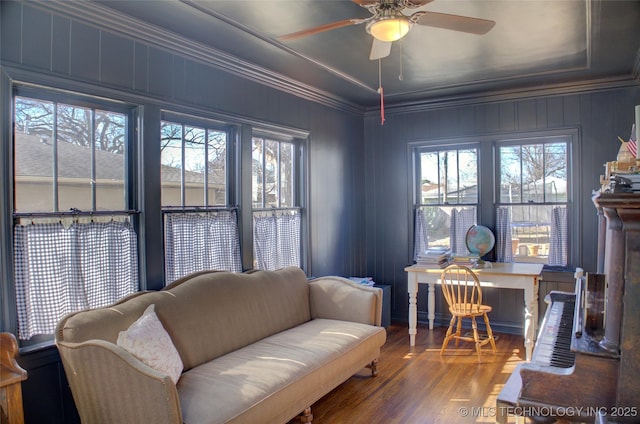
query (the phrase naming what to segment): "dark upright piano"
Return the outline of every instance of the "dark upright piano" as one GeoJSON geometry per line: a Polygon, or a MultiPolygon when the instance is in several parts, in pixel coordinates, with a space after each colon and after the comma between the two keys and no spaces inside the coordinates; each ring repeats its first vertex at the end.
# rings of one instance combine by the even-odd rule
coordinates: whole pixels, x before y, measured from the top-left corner
{"type": "Polygon", "coordinates": [[[599,227],[598,250],[598,273],[583,275],[582,270],[576,271],[576,292],[551,292],[545,299],[549,306],[541,324],[531,362],[518,365],[498,396],[497,407],[497,422],[506,422],[506,416],[511,414],[526,416],[537,422],[569,421],[578,422],[640,423],[640,193],[596,193],[592,199],[598,211],[599,227]]]}

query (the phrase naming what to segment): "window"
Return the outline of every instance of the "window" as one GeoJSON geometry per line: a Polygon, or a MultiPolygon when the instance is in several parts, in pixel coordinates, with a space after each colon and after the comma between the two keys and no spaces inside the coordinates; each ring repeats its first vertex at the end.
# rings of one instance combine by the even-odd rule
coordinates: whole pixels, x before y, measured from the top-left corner
{"type": "Polygon", "coordinates": [[[181,122],[161,121],[161,165],[162,203],[163,207],[212,206],[228,206],[227,173],[227,158],[229,134],[229,130],[224,128],[215,128],[205,122],[198,125],[187,125],[181,122]]]}
{"type": "Polygon", "coordinates": [[[14,98],[14,274],[19,336],[21,340],[37,342],[38,338],[52,334],[59,319],[66,314],[82,309],[106,306],[139,289],[136,217],[130,193],[132,183],[128,166],[131,147],[131,108],[115,102],[104,102],[77,95],[57,93],[34,88],[15,87],[14,98]]]}
{"type": "Polygon", "coordinates": [[[497,154],[499,174],[498,181],[498,231],[505,235],[505,240],[512,245],[504,252],[504,256],[519,262],[538,262],[563,266],[567,266],[567,219],[569,176],[568,140],[564,138],[550,138],[500,143],[497,148],[497,154]]]}
{"type": "Polygon", "coordinates": [[[466,247],[465,238],[467,230],[476,223],[478,199],[478,150],[476,146],[454,148],[448,147],[441,148],[435,147],[417,149],[416,197],[415,226],[416,233],[414,259],[419,253],[432,248],[450,248],[452,253],[464,255],[469,253],[466,247]]]}
{"type": "Polygon", "coordinates": [[[166,114],[165,119],[161,123],[161,191],[165,230],[165,261],[166,281],[170,282],[187,274],[206,269],[212,269],[238,272],[242,271],[237,214],[236,209],[229,205],[230,193],[228,182],[229,147],[231,129],[204,119],[166,114]]]}
{"type": "Polygon", "coordinates": [[[128,133],[128,117],[125,113],[35,98],[16,96],[15,101],[15,210],[19,212],[58,212],[75,208],[81,210],[121,210],[126,208],[126,145],[128,133]]]}
{"type": "Polygon", "coordinates": [[[280,140],[270,137],[254,136],[252,150],[252,196],[254,231],[254,252],[255,266],[259,269],[275,269],[287,266],[301,266],[301,215],[299,190],[300,172],[299,160],[300,156],[300,145],[294,141],[280,140]]]}

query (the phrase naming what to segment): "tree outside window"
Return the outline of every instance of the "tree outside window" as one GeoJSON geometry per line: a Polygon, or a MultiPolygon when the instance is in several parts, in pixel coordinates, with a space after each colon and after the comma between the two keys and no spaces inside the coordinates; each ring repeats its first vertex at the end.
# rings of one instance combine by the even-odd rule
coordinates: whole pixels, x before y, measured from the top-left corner
{"type": "Polygon", "coordinates": [[[227,152],[228,130],[204,126],[188,125],[179,122],[161,121],[161,162],[162,206],[224,206],[228,205],[227,180],[227,152]]]}
{"type": "MultiPolygon", "coordinates": [[[[565,233],[565,237],[562,241],[562,251],[566,252],[566,231],[557,227],[556,219],[560,211],[565,217],[568,204],[568,142],[563,139],[550,139],[533,142],[507,143],[498,147],[499,173],[499,206],[507,208],[510,220],[512,253],[515,261],[549,263],[549,257],[554,255],[551,242],[554,232],[565,233]]],[[[561,227],[566,227],[567,223],[561,222],[561,227]]],[[[566,264],[566,257],[562,265],[566,264]]],[[[558,261],[552,258],[552,262],[558,261]]]]}
{"type": "Polygon", "coordinates": [[[117,112],[21,96],[15,96],[15,209],[19,212],[54,212],[74,209],[86,211],[105,210],[126,210],[125,185],[125,149],[128,132],[126,114],[117,112]]]}
{"type": "Polygon", "coordinates": [[[253,178],[252,195],[253,209],[268,208],[288,208],[296,206],[294,172],[294,160],[296,147],[294,143],[259,137],[254,137],[252,152],[252,174],[253,178]]]}

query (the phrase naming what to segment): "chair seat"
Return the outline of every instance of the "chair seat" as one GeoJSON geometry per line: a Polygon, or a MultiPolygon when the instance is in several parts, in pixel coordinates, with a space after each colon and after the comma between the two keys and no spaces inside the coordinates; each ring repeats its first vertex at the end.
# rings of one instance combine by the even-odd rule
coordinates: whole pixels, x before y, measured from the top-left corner
{"type": "Polygon", "coordinates": [[[462,315],[467,316],[471,315],[480,316],[484,314],[492,311],[492,307],[488,305],[466,304],[462,303],[458,303],[452,305],[449,309],[450,312],[455,315],[462,316],[462,315]]]}

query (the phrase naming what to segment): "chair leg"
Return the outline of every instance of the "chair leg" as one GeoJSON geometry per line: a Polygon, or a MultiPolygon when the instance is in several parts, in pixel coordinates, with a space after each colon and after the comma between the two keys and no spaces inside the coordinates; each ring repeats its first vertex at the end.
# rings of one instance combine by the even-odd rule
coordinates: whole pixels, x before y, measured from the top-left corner
{"type": "Polygon", "coordinates": [[[462,322],[462,317],[458,317],[458,319],[456,331],[455,336],[456,334],[455,344],[456,348],[458,347],[461,334],[462,322]]]}
{"type": "Polygon", "coordinates": [[[452,315],[452,318],[450,322],[450,324],[447,331],[441,348],[440,355],[442,355],[446,349],[447,345],[449,342],[452,336],[454,326],[456,317],[452,315]]]}
{"type": "Polygon", "coordinates": [[[483,316],[485,324],[487,330],[487,334],[490,341],[492,347],[493,353],[496,353],[496,348],[495,341],[489,321],[487,314],[485,313],[483,316]]]}
{"type": "Polygon", "coordinates": [[[472,320],[473,336],[474,338],[476,350],[478,358],[478,361],[481,362],[481,341],[478,333],[476,319],[473,315],[472,320]]]}

